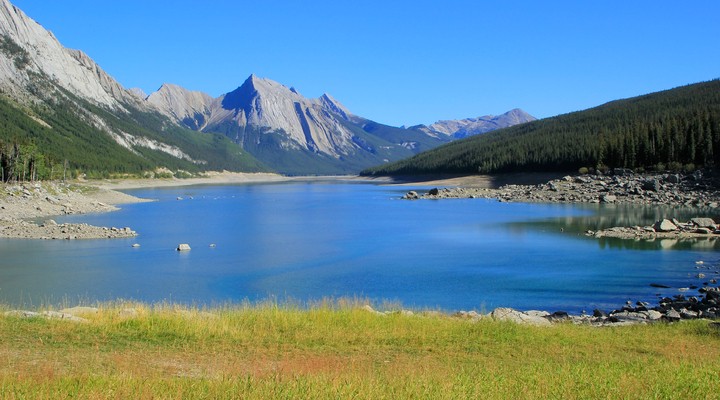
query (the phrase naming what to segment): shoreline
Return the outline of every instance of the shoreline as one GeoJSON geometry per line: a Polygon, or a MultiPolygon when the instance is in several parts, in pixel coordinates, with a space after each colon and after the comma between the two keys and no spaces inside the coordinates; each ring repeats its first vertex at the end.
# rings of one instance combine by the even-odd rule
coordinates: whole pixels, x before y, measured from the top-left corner
{"type": "Polygon", "coordinates": [[[59,216],[111,212],[119,209],[118,205],[154,201],[150,199],[144,199],[121,192],[120,190],[150,188],[175,187],[198,185],[224,185],[323,180],[333,179],[354,181],[359,179],[354,176],[303,176],[291,177],[269,173],[236,173],[224,171],[222,172],[208,172],[205,176],[185,179],[134,179],[77,180],[66,182],[54,181],[11,183],[0,183],[0,238],[17,239],[58,240],[130,238],[138,235],[129,227],[102,227],[85,224],[57,224],[52,218],[59,216]]]}
{"type": "Polygon", "coordinates": [[[504,202],[541,203],[567,203],[571,204],[592,203],[682,206],[714,209],[720,207],[720,181],[713,177],[706,177],[699,171],[688,175],[676,173],[654,174],[643,174],[623,173],[611,175],[590,175],[566,176],[541,183],[530,184],[507,183],[497,187],[482,185],[491,182],[488,178],[481,175],[413,183],[402,183],[403,186],[421,185],[430,187],[434,184],[456,186],[449,188],[433,188],[422,194],[415,191],[408,192],[403,198],[409,200],[430,199],[434,200],[475,198],[494,199],[504,202]]]}
{"type": "MultiPolygon", "coordinates": [[[[668,176],[592,177],[568,177],[535,185],[507,185],[494,189],[484,187],[492,180],[485,176],[455,177],[415,182],[395,182],[388,178],[379,179],[350,176],[289,177],[271,174],[214,173],[207,177],[184,179],[130,179],[71,182],[43,182],[0,185],[0,238],[45,239],[74,239],[129,238],[138,235],[130,227],[95,227],[84,224],[57,224],[50,219],[38,224],[27,221],[55,216],[118,211],[117,205],[151,201],[117,191],[126,189],[199,185],[216,185],[335,180],[353,182],[371,182],[396,186],[467,183],[471,186],[448,189],[431,189],[428,193],[415,198],[430,199],[494,197],[501,201],[526,201],[539,193],[541,201],[583,203],[567,193],[584,193],[584,198],[600,204],[608,196],[617,196],[616,202],[631,202],[640,199],[644,205],[647,199],[658,201],[671,192],[676,205],[685,206],[682,182],[692,184],[691,188],[712,187],[697,179],[678,176],[672,179],[668,176]],[[643,189],[633,197],[619,195],[616,188],[628,187],[629,183],[652,182],[656,190],[643,189]]],[[[688,299],[683,296],[661,299],[659,307],[651,308],[648,304],[626,305],[609,313],[598,310],[591,315],[572,315],[564,312],[524,311],[502,308],[485,315],[472,311],[458,311],[449,315],[474,320],[488,317],[525,323],[541,324],[562,321],[603,325],[676,320],[705,317],[720,318],[720,310],[715,303],[720,297],[715,276],[720,274],[717,268],[707,274],[714,282],[703,284],[705,291],[688,299]]],[[[661,235],[676,238],[680,236],[706,237],[710,232],[666,232],[661,235]]],[[[705,202],[719,201],[717,193],[705,190],[698,198],[705,202]]],[[[634,228],[624,234],[629,238],[636,238],[640,231],[644,237],[652,233],[646,228],[634,228]]],[[[596,237],[610,237],[617,231],[609,230],[591,233],[596,237]]],[[[368,311],[381,314],[370,307],[368,311]]]]}
{"type": "Polygon", "coordinates": [[[118,205],[151,201],[146,199],[142,199],[119,192],[89,185],[85,182],[64,183],[60,182],[27,182],[18,184],[8,183],[0,184],[0,238],[17,239],[73,240],[80,239],[127,238],[137,236],[137,233],[128,227],[101,227],[84,224],[57,224],[52,218],[58,216],[110,212],[118,210],[118,205]]]}

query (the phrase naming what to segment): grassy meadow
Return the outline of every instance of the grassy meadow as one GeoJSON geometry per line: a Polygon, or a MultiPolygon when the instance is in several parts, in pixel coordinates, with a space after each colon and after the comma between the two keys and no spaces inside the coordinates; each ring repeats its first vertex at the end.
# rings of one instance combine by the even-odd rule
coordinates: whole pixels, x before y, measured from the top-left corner
{"type": "Polygon", "coordinates": [[[398,313],[384,316],[365,311],[352,302],[339,300],[304,308],[270,303],[209,309],[189,308],[165,304],[153,306],[131,303],[106,304],[82,316],[86,323],[40,318],[23,318],[0,314],[0,399],[130,398],[135,399],[254,399],[381,399],[552,398],[575,399],[603,398],[717,398],[720,379],[720,331],[703,321],[607,328],[561,324],[546,328],[486,320],[473,322],[435,313],[408,315],[398,313]]]}

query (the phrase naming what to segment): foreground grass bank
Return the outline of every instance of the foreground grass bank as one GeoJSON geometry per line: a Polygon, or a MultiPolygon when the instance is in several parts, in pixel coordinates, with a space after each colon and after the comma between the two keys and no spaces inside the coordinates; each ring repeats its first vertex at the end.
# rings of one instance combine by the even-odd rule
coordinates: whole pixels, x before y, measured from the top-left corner
{"type": "Polygon", "coordinates": [[[717,384],[720,380],[720,332],[704,321],[609,328],[599,328],[561,324],[550,327],[535,327],[485,320],[476,323],[440,315],[377,315],[359,308],[336,303],[304,309],[263,305],[207,310],[187,309],[169,305],[157,306],[115,304],[81,315],[89,321],[82,323],[61,320],[0,315],[0,398],[345,398],[447,398],[717,398],[717,384]]]}

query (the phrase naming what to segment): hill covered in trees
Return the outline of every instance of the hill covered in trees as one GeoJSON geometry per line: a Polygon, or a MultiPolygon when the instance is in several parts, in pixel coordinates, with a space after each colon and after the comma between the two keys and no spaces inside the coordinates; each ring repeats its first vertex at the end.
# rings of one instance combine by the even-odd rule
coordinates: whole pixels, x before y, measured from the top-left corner
{"type": "Polygon", "coordinates": [[[495,131],[448,144],[401,161],[376,167],[363,171],[362,175],[402,175],[444,173],[460,174],[536,171],[576,171],[581,168],[595,168],[670,169],[706,167],[720,164],[720,79],[627,99],[614,101],[588,110],[561,115],[495,131]]]}
{"type": "Polygon", "coordinates": [[[201,134],[175,125],[157,113],[144,112],[128,107],[130,112],[120,115],[115,114],[75,97],[74,102],[60,99],[53,101],[52,106],[36,105],[32,107],[22,106],[0,95],[0,180],[5,181],[45,180],[76,177],[81,174],[94,178],[125,174],[140,176],[161,166],[172,170],[193,173],[210,170],[222,170],[258,172],[269,170],[265,166],[224,136],[217,134],[201,134]],[[152,146],[123,146],[106,133],[108,129],[118,132],[133,132],[133,140],[144,140],[152,146]],[[83,111],[78,104],[82,105],[104,121],[102,129],[82,118],[83,111]]]}

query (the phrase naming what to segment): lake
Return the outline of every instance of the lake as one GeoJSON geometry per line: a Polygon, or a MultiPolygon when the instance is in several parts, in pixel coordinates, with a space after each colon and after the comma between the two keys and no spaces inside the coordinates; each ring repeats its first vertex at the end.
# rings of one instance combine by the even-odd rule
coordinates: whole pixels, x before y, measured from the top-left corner
{"type": "Polygon", "coordinates": [[[379,304],[386,301],[413,308],[488,311],[498,306],[579,313],[597,308],[609,310],[622,306],[627,300],[656,302],[658,295],[679,294],[678,289],[698,284],[696,262],[718,263],[716,241],[626,241],[585,237],[583,231],[618,225],[649,224],[663,216],[694,217],[693,211],[621,206],[503,203],[492,200],[466,199],[405,201],[399,198],[410,189],[425,190],[430,188],[388,186],[366,183],[317,180],[304,182],[141,189],[125,192],[157,202],[123,205],[120,211],[106,214],[58,217],[57,221],[122,227],[129,226],[141,235],[131,239],[60,241],[0,239],[0,302],[15,306],[72,305],[124,299],[153,303],[165,301],[202,306],[272,299],[304,302],[330,297],[361,297],[379,304]],[[191,252],[175,252],[178,243],[189,243],[191,252]],[[674,288],[664,290],[649,286],[657,282],[674,288]]]}

